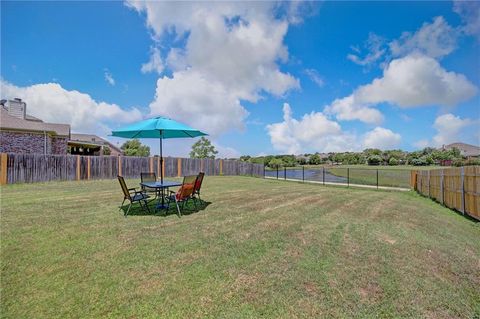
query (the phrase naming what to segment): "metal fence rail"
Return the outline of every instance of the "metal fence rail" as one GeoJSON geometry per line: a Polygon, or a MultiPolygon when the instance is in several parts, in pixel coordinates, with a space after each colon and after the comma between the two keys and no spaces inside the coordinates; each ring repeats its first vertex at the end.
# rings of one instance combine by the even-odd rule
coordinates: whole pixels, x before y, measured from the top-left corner
{"type": "Polygon", "coordinates": [[[352,184],[359,185],[364,185],[378,187],[410,188],[410,170],[406,169],[379,169],[357,168],[333,167],[320,167],[316,168],[300,166],[301,167],[277,167],[273,169],[265,169],[265,177],[280,179],[286,179],[304,181],[311,181],[326,184],[343,184],[348,186],[352,184]]]}
{"type": "Polygon", "coordinates": [[[27,183],[66,180],[80,180],[113,179],[119,175],[129,178],[138,178],[141,172],[154,172],[159,177],[162,169],[165,177],[175,177],[198,174],[201,170],[208,175],[247,175],[260,177],[264,176],[264,165],[231,160],[215,159],[197,159],[165,157],[162,167],[159,157],[96,156],[60,155],[24,154],[0,153],[0,184],[27,183]]]}

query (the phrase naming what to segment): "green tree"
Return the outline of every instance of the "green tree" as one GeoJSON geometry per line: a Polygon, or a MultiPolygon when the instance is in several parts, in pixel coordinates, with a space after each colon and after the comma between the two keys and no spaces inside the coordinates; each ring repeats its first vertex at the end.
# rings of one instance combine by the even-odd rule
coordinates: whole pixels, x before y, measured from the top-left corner
{"type": "Polygon", "coordinates": [[[141,144],[141,143],[138,139],[135,139],[127,141],[120,147],[123,151],[125,156],[137,156],[148,157],[150,154],[150,147],[141,144]]]}
{"type": "Polygon", "coordinates": [[[397,158],[393,157],[391,157],[388,162],[389,165],[394,166],[399,164],[399,160],[397,158]]]}
{"type": "Polygon", "coordinates": [[[219,152],[215,150],[215,148],[207,138],[203,137],[202,136],[199,140],[192,145],[192,149],[190,153],[190,158],[215,158],[216,154],[219,152]]]}
{"type": "Polygon", "coordinates": [[[383,160],[381,156],[379,155],[370,155],[372,156],[368,157],[368,165],[379,165],[381,164],[383,160]]]}
{"type": "Polygon", "coordinates": [[[111,151],[110,147],[105,145],[104,147],[103,145],[103,155],[111,155],[111,151]]]}
{"type": "Polygon", "coordinates": [[[311,155],[309,159],[309,164],[313,165],[317,165],[321,164],[322,160],[319,154],[318,153],[314,153],[316,154],[311,155]]]}
{"type": "Polygon", "coordinates": [[[269,161],[268,166],[272,168],[280,167],[284,166],[284,161],[283,163],[282,159],[278,158],[273,158],[273,159],[269,161]]]}

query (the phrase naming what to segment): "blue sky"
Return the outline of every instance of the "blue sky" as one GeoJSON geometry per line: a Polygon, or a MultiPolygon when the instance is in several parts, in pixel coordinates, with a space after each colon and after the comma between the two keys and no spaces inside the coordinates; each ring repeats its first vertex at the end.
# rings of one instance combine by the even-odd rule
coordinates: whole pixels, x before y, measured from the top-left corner
{"type": "MultiPolygon", "coordinates": [[[[2,98],[22,97],[27,103],[27,111],[47,121],[72,124],[72,131],[107,136],[112,129],[149,116],[164,115],[208,132],[222,156],[361,150],[367,147],[414,149],[459,141],[480,145],[479,125],[480,121],[480,7],[478,2],[443,2],[247,2],[202,3],[186,2],[1,2],[1,58],[2,98]]],[[[184,140],[167,143],[166,152],[171,155],[187,155],[192,141],[184,140]]],[[[156,154],[158,142],[145,140],[156,154]]]]}

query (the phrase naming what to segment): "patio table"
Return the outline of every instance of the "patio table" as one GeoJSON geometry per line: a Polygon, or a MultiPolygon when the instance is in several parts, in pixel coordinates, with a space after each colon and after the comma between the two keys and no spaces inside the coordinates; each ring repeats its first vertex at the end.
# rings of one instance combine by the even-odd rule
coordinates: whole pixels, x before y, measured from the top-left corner
{"type": "Polygon", "coordinates": [[[164,180],[163,182],[159,181],[155,182],[143,182],[139,184],[144,187],[153,188],[161,193],[160,199],[159,197],[157,201],[156,209],[164,209],[169,207],[165,205],[164,191],[170,187],[175,187],[180,186],[183,184],[180,182],[172,181],[168,181],[164,180]]]}

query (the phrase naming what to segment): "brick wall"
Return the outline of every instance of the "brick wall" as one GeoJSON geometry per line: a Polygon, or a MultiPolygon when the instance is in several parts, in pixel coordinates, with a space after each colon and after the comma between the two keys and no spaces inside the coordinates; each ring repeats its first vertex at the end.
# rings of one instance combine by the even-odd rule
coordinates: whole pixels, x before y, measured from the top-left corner
{"type": "Polygon", "coordinates": [[[52,137],[51,140],[52,148],[51,152],[53,153],[51,154],[61,154],[59,155],[67,154],[68,138],[64,137],[52,137]]]}
{"type": "MultiPolygon", "coordinates": [[[[45,137],[43,133],[30,133],[22,132],[0,131],[0,152],[22,153],[27,154],[44,154],[45,142],[45,137]]],[[[68,139],[63,137],[51,137],[47,134],[46,153],[49,154],[66,154],[67,144],[68,139]]]]}

